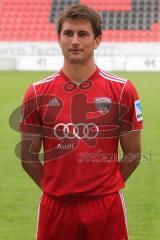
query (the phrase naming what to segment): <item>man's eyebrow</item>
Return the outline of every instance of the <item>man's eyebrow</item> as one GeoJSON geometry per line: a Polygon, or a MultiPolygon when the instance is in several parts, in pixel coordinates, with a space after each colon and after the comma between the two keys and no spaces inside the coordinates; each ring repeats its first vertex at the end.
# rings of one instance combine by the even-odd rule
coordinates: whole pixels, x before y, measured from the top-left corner
{"type": "Polygon", "coordinates": [[[74,30],[68,29],[64,29],[63,32],[72,31],[74,30]]]}
{"type": "Polygon", "coordinates": [[[90,31],[84,30],[80,30],[77,32],[87,32],[88,33],[90,31]]]}

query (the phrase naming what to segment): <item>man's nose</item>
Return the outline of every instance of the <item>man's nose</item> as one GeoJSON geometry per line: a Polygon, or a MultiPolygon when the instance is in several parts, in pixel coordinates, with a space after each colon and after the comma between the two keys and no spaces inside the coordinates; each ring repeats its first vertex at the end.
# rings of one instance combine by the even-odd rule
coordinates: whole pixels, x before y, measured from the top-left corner
{"type": "Polygon", "coordinates": [[[75,32],[74,36],[73,34],[72,45],[79,45],[79,41],[78,36],[75,32]]]}

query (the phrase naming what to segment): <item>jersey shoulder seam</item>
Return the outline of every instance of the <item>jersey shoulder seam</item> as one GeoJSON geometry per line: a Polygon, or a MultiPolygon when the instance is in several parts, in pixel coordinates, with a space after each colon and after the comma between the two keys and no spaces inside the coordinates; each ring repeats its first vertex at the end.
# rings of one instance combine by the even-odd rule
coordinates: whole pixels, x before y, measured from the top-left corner
{"type": "Polygon", "coordinates": [[[37,98],[37,94],[36,89],[34,83],[33,85],[34,93],[35,93],[36,105],[39,112],[38,102],[37,98]]]}
{"type": "Polygon", "coordinates": [[[129,79],[125,79],[112,74],[103,70],[100,70],[99,75],[100,73],[100,77],[101,76],[107,80],[110,81],[114,82],[119,83],[125,84],[128,80],[129,79]]]}
{"type": "Polygon", "coordinates": [[[43,84],[54,81],[56,77],[60,75],[61,74],[57,73],[56,74],[43,79],[38,81],[32,84],[35,86],[42,84],[43,84]]]}

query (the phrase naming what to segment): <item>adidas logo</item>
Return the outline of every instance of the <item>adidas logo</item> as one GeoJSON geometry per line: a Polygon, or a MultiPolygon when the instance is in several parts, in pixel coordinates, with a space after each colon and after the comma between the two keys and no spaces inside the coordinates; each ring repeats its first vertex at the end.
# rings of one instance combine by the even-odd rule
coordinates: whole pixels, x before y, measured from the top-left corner
{"type": "Polygon", "coordinates": [[[55,97],[49,101],[48,106],[55,106],[53,107],[57,106],[60,106],[60,104],[57,98],[55,97]]]}

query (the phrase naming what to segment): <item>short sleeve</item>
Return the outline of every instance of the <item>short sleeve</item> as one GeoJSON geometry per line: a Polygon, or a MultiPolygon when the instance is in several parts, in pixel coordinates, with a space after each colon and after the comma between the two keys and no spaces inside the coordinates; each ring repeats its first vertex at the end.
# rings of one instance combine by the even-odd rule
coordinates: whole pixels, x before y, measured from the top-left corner
{"type": "Polygon", "coordinates": [[[41,120],[37,103],[37,98],[34,87],[32,84],[27,90],[23,99],[23,103],[22,103],[20,111],[19,124],[19,128],[20,132],[25,133],[36,134],[41,135],[41,129],[42,123],[41,125],[41,120]]]}
{"type": "Polygon", "coordinates": [[[120,117],[121,121],[120,128],[120,134],[130,131],[139,130],[143,129],[143,124],[142,109],[140,100],[137,92],[135,88],[132,83],[128,80],[124,86],[124,87],[121,94],[120,105],[120,117]]]}

